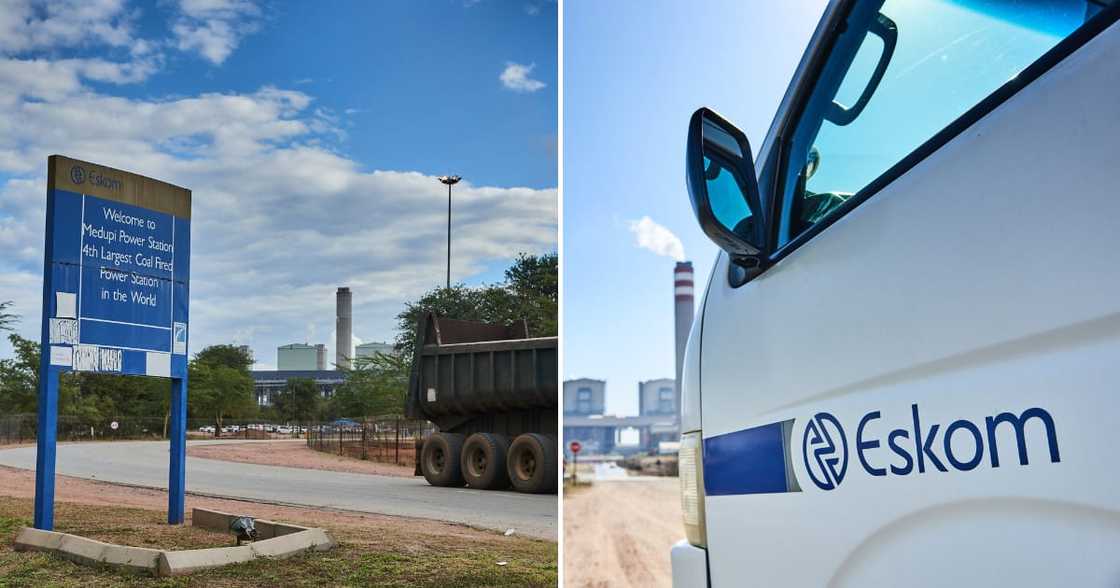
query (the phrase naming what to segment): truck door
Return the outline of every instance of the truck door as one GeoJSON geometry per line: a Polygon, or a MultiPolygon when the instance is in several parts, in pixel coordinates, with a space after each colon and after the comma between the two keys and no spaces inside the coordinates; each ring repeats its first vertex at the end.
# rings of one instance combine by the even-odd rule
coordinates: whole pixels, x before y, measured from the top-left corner
{"type": "Polygon", "coordinates": [[[1116,146],[1120,131],[1120,8],[1085,1],[889,0],[837,4],[830,9],[759,158],[759,189],[768,231],[763,269],[746,273],[724,254],[716,265],[703,312],[700,382],[708,559],[713,586],[950,586],[955,585],[1114,586],[1120,583],[1120,483],[1111,449],[1120,393],[1120,195],[1116,146]],[[773,462],[790,474],[779,489],[755,482],[773,462]],[[777,445],[758,442],[772,431],[781,431],[777,445]]]}

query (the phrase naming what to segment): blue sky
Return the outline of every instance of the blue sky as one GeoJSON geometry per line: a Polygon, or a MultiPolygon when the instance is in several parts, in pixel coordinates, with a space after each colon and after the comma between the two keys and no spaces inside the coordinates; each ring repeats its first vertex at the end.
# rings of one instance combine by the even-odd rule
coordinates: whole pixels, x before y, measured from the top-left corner
{"type": "Polygon", "coordinates": [[[689,115],[699,106],[713,107],[745,131],[756,152],[825,4],[824,0],[801,0],[777,3],[718,1],[699,11],[691,3],[619,1],[609,2],[567,2],[564,7],[564,326],[565,378],[586,377],[607,379],[607,412],[619,414],[637,414],[637,381],[674,376],[672,254],[680,252],[695,265],[698,303],[717,251],[696,226],[684,185],[684,143],[689,115]],[[638,247],[638,232],[645,234],[652,248],[638,247]]]}
{"type": "MultiPolygon", "coordinates": [[[[474,284],[497,280],[518,251],[541,253],[556,250],[557,202],[557,5],[548,1],[435,0],[420,2],[332,2],[328,11],[319,3],[241,0],[85,1],[6,0],[0,19],[0,249],[0,300],[14,300],[21,335],[37,338],[41,281],[46,156],[56,152],[160,178],[193,189],[191,351],[216,342],[251,344],[263,369],[274,364],[277,344],[323,341],[333,350],[334,287],[348,284],[354,293],[355,335],[365,341],[391,339],[401,304],[443,281],[446,192],[433,176],[453,172],[465,178],[456,188],[453,280],[474,284]]],[[[8,343],[0,343],[0,357],[9,354],[8,343]]]]}

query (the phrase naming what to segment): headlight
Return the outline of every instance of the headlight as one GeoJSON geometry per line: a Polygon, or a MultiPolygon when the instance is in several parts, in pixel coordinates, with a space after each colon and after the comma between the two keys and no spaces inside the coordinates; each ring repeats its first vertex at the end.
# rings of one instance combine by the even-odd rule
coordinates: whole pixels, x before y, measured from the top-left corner
{"type": "Polygon", "coordinates": [[[679,452],[679,474],[681,489],[682,508],[687,539],[690,544],[699,547],[706,548],[706,531],[704,505],[704,493],[702,447],[702,437],[700,431],[682,434],[679,452]]]}

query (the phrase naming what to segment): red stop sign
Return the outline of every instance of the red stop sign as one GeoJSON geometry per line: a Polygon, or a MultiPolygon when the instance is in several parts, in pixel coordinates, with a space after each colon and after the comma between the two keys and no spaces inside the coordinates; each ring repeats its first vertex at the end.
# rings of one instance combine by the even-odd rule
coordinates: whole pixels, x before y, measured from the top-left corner
{"type": "Polygon", "coordinates": [[[573,454],[577,454],[581,451],[582,447],[581,443],[578,441],[571,441],[569,445],[569,449],[573,454]]]}

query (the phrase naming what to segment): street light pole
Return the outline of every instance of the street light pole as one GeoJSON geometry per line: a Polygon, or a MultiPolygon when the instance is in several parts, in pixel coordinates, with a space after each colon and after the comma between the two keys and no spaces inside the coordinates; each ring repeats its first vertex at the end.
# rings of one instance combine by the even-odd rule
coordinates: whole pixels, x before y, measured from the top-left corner
{"type": "Polygon", "coordinates": [[[462,177],[455,175],[443,176],[438,177],[439,181],[447,186],[448,190],[448,213],[447,220],[448,224],[447,237],[447,263],[446,288],[450,289],[451,250],[451,224],[452,186],[460,181],[462,177]]]}

